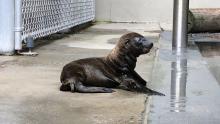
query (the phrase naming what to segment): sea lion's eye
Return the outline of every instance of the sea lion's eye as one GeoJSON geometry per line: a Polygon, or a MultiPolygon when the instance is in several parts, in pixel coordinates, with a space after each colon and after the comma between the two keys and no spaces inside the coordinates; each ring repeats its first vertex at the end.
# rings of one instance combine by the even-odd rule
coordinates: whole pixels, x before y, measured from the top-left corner
{"type": "Polygon", "coordinates": [[[134,40],[136,41],[140,41],[142,39],[138,37],[135,37],[134,40]]]}
{"type": "Polygon", "coordinates": [[[142,42],[137,42],[137,44],[136,42],[137,46],[141,46],[142,44],[142,42]]]}

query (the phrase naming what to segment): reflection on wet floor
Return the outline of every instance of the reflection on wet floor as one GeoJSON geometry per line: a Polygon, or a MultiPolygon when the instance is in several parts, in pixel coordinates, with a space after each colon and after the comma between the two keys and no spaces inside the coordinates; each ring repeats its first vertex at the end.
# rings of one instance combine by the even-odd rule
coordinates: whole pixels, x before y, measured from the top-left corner
{"type": "Polygon", "coordinates": [[[148,124],[220,124],[220,99],[220,88],[217,81],[208,69],[206,61],[204,61],[197,48],[188,49],[183,52],[177,53],[171,50],[171,41],[164,37],[172,37],[169,33],[164,36],[160,35],[162,36],[160,40],[161,46],[162,46],[159,51],[158,59],[155,66],[153,73],[152,82],[148,86],[167,95],[165,97],[153,96],[150,105],[150,110],[148,116],[148,124]]]}
{"type": "Polygon", "coordinates": [[[186,91],[187,73],[187,59],[184,57],[178,56],[180,57],[177,57],[176,61],[172,62],[171,67],[172,67],[171,72],[171,88],[170,95],[171,103],[170,101],[171,112],[183,112],[185,111],[186,97],[186,91]]]}

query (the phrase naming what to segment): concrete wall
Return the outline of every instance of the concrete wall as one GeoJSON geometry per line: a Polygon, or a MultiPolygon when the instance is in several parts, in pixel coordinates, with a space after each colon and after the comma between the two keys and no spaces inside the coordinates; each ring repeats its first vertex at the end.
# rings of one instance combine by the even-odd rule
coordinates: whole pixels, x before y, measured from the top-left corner
{"type": "MultiPolygon", "coordinates": [[[[170,23],[172,22],[173,4],[173,0],[96,0],[96,20],[99,21],[103,21],[124,22],[161,22],[170,23]]],[[[220,0],[190,0],[190,8],[220,8],[220,0]]]]}

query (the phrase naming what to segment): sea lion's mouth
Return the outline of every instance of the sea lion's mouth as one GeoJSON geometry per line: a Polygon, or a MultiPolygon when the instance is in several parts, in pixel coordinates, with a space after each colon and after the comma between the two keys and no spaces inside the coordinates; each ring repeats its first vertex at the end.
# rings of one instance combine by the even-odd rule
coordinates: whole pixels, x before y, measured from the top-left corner
{"type": "Polygon", "coordinates": [[[143,48],[143,54],[145,54],[151,51],[150,50],[149,48],[148,48],[143,48]]]}
{"type": "Polygon", "coordinates": [[[149,44],[151,45],[147,45],[143,48],[142,52],[143,50],[143,54],[145,54],[149,52],[150,52],[151,48],[153,48],[153,43],[149,44]]]}

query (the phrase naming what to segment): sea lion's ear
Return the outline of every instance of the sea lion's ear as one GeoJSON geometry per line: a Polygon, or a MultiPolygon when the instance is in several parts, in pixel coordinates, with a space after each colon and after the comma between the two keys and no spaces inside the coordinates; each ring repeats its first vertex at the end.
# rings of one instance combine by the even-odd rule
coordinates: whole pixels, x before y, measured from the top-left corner
{"type": "Polygon", "coordinates": [[[130,39],[125,39],[125,44],[127,45],[130,41],[130,39]]]}

